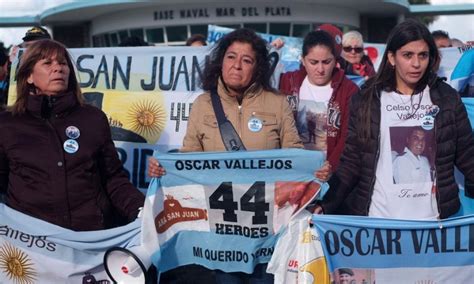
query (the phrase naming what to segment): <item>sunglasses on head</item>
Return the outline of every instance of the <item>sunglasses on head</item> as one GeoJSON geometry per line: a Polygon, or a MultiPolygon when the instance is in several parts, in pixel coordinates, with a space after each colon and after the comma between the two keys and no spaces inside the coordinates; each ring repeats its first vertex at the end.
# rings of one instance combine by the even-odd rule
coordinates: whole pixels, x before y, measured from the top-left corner
{"type": "Polygon", "coordinates": [[[348,46],[344,46],[343,49],[344,51],[349,53],[349,51],[350,53],[353,49],[355,53],[362,53],[364,50],[364,48],[360,47],[354,47],[348,46]]]}

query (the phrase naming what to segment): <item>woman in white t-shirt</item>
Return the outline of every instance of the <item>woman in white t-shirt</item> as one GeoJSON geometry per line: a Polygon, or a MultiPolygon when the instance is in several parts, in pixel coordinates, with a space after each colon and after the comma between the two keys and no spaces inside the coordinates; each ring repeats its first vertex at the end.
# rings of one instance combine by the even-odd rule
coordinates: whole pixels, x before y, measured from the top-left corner
{"type": "Polygon", "coordinates": [[[352,100],[346,145],[341,158],[341,164],[329,182],[331,188],[315,211],[333,214],[366,215],[375,217],[426,220],[445,219],[460,210],[458,187],[454,178],[454,166],[461,170],[467,181],[465,185],[466,195],[474,197],[474,189],[469,181],[474,180],[474,139],[465,108],[457,92],[437,77],[434,70],[439,60],[439,54],[431,34],[424,25],[415,20],[407,20],[394,28],[389,35],[385,53],[377,74],[362,89],[352,100]]]}
{"type": "MultiPolygon", "coordinates": [[[[336,46],[337,42],[333,36],[325,30],[317,30],[307,34],[303,42],[302,50],[301,69],[283,74],[280,80],[280,91],[286,94],[289,101],[294,110],[298,132],[304,145],[305,149],[322,151],[327,154],[327,160],[324,169],[334,169],[338,166],[340,156],[344,147],[347,130],[350,97],[359,90],[356,84],[347,78],[342,70],[336,67],[337,59],[340,55],[340,48],[336,46]]],[[[316,173],[316,177],[321,178],[321,170],[316,173]]]]}

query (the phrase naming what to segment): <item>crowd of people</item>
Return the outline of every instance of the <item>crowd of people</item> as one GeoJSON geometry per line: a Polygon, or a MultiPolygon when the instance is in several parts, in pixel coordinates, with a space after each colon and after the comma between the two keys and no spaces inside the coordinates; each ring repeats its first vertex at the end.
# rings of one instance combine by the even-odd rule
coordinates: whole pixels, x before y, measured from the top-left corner
{"type": "MultiPolygon", "coordinates": [[[[440,220],[456,214],[460,207],[457,184],[454,179],[454,166],[462,172],[467,180],[474,180],[474,139],[466,111],[458,93],[435,75],[441,59],[438,48],[454,46],[456,41],[441,31],[430,32],[423,24],[411,19],[398,24],[389,35],[378,71],[364,51],[364,37],[356,30],[344,34],[335,26],[325,24],[308,33],[303,40],[300,69],[281,75],[278,91],[272,87],[268,44],[251,29],[238,29],[226,35],[214,45],[204,69],[201,82],[203,93],[195,100],[190,114],[181,152],[237,151],[294,148],[322,151],[327,155],[323,167],[314,170],[315,179],[329,183],[330,189],[323,199],[312,205],[311,210],[318,214],[338,214],[423,220],[440,220]],[[362,76],[367,82],[359,89],[346,75],[362,76]]],[[[143,206],[144,196],[130,183],[120,162],[111,137],[107,117],[102,111],[84,103],[71,59],[65,46],[54,40],[44,28],[34,27],[23,37],[21,62],[16,73],[16,101],[0,113],[0,190],[7,205],[21,212],[63,227],[78,231],[99,230],[121,225],[134,220],[143,206]]],[[[181,267],[163,274],[162,282],[189,283],[197,279],[209,283],[273,283],[273,275],[266,273],[266,264],[258,264],[253,274],[212,271],[197,265],[181,267]]],[[[5,105],[8,89],[10,59],[3,49],[0,53],[0,101],[5,105]]],[[[161,177],[167,173],[157,159],[150,159],[148,174],[152,177],[161,177]]],[[[186,42],[186,46],[205,46],[207,41],[203,35],[195,35],[186,42]]],[[[139,39],[130,39],[123,46],[141,46],[147,44],[139,39]]],[[[348,279],[354,274],[349,268],[339,272],[341,279],[348,279]]],[[[474,197],[474,189],[466,183],[466,194],[474,197]]]]}

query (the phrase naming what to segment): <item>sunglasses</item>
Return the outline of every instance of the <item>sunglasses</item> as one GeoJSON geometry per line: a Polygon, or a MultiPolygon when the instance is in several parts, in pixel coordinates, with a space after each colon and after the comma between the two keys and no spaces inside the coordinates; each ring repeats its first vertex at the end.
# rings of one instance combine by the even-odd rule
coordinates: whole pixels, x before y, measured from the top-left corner
{"type": "Polygon", "coordinates": [[[356,53],[362,53],[364,50],[364,48],[360,47],[354,47],[348,46],[344,46],[343,49],[344,51],[349,53],[353,51],[356,53]]]}

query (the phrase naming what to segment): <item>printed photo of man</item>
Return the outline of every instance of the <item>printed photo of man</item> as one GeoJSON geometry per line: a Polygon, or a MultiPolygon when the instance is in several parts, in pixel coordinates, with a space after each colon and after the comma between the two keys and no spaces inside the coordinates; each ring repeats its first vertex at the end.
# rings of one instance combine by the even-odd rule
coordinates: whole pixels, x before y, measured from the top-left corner
{"type": "Polygon", "coordinates": [[[335,283],[342,284],[351,284],[355,283],[354,275],[354,271],[352,269],[348,268],[342,268],[338,269],[339,279],[338,279],[339,281],[335,283]]]}
{"type": "Polygon", "coordinates": [[[393,161],[393,179],[395,184],[423,183],[432,181],[430,161],[429,161],[425,154],[427,134],[421,127],[411,127],[406,138],[406,145],[402,152],[395,157],[393,161]]]}

